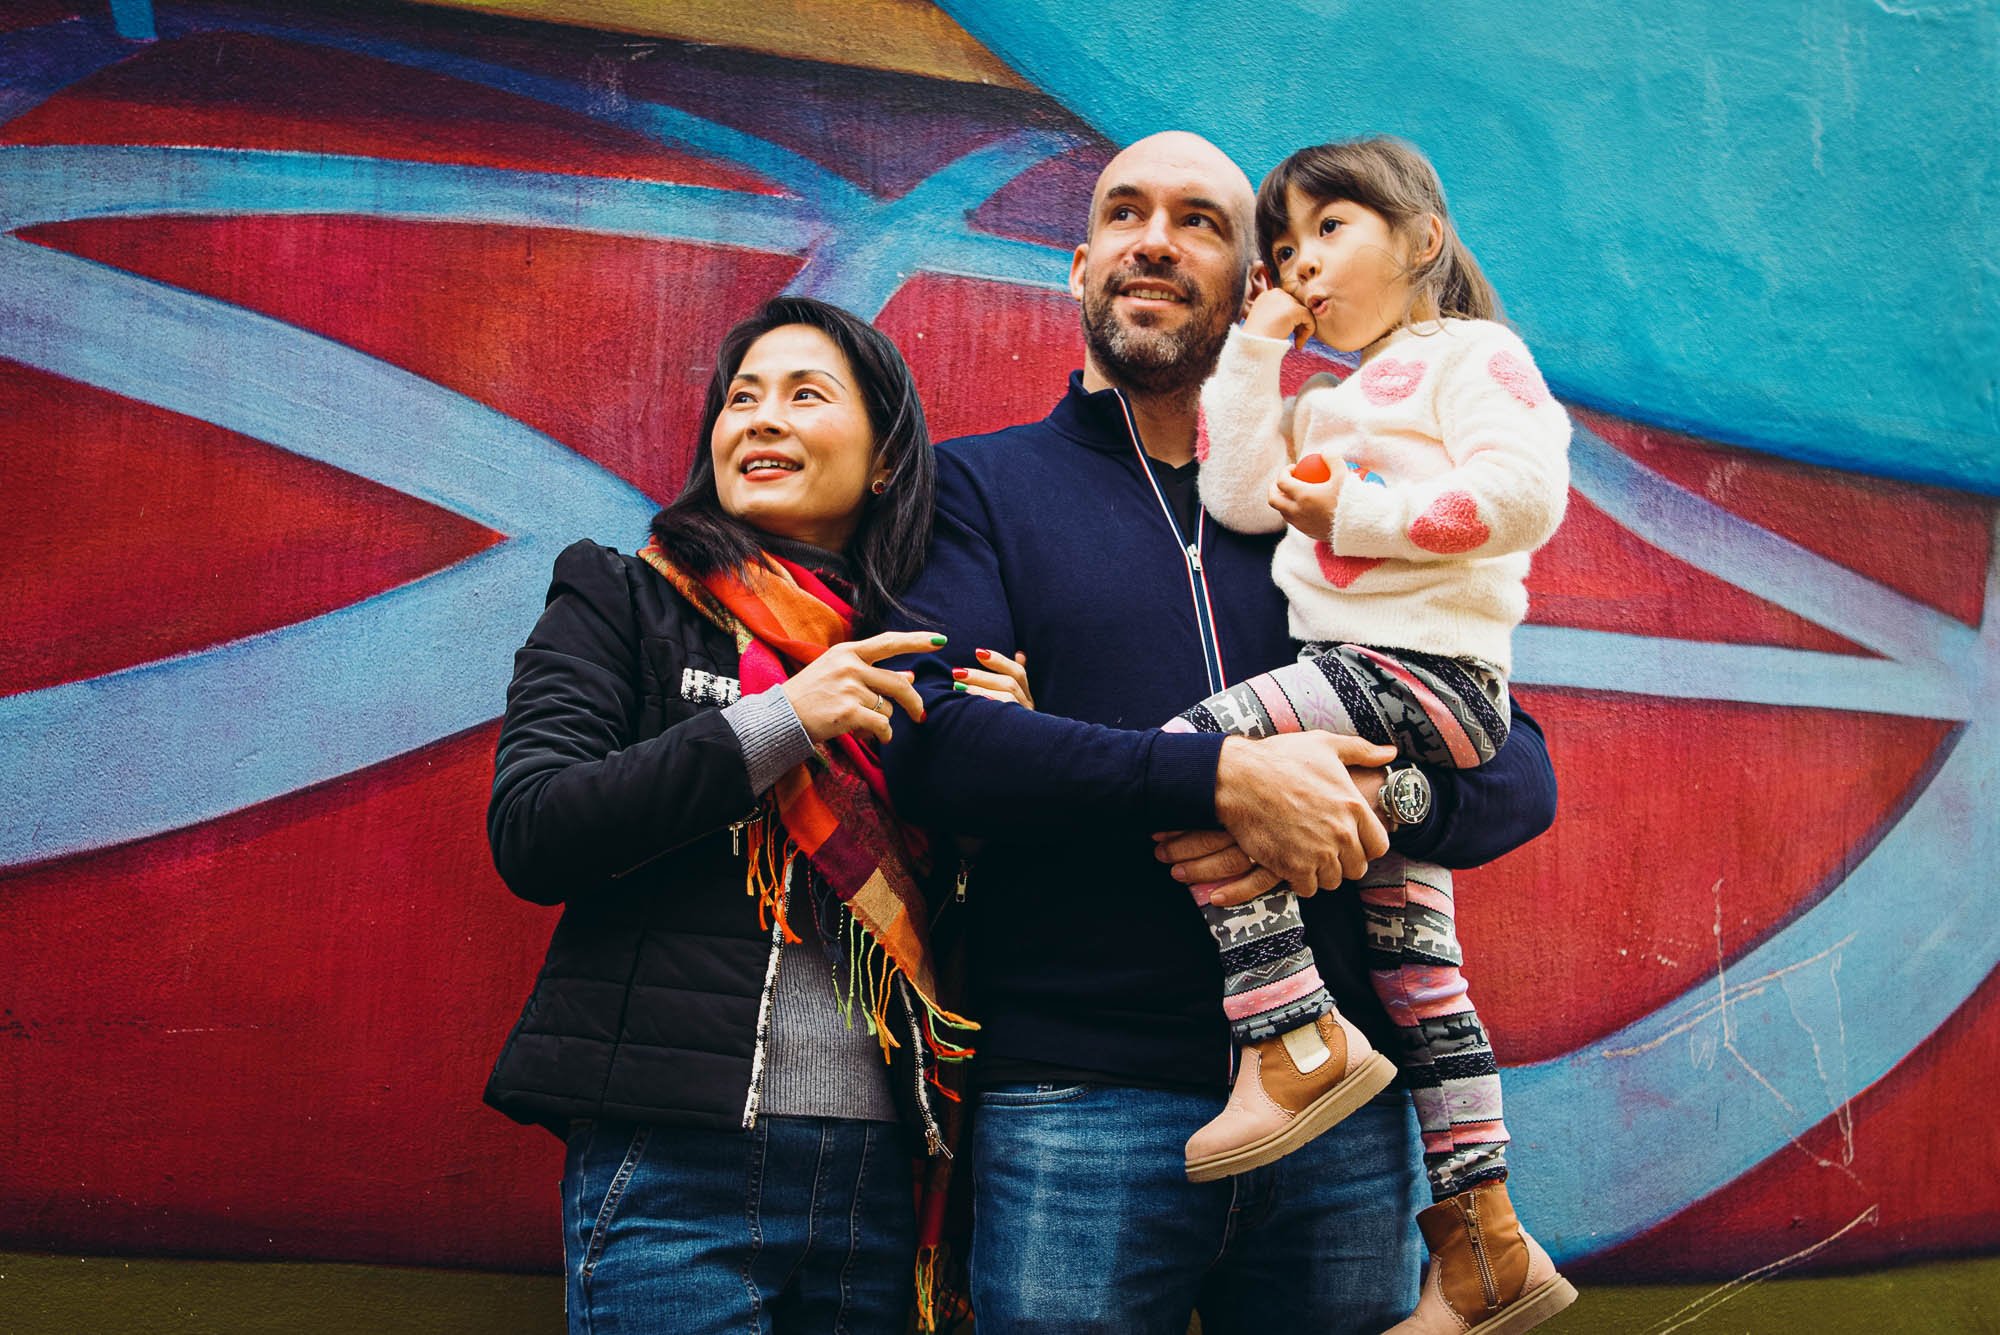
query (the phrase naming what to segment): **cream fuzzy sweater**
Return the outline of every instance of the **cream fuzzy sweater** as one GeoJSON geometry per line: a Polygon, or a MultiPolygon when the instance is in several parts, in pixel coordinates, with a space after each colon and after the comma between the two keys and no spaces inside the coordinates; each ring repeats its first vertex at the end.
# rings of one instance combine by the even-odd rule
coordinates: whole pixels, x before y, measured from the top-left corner
{"type": "Polygon", "coordinates": [[[1498,323],[1455,319],[1395,332],[1345,381],[1315,374],[1290,401],[1280,393],[1280,368],[1288,343],[1233,329],[1201,399],[1207,446],[1198,478],[1203,505],[1220,521],[1239,532],[1274,532],[1284,524],[1266,500],[1274,480],[1304,453],[1321,452],[1338,474],[1343,459],[1381,476],[1383,486],[1347,472],[1329,542],[1318,542],[1293,529],[1280,542],[1273,561],[1274,578],[1288,598],[1292,636],[1482,659],[1506,672],[1511,664],[1511,632],[1526,614],[1529,553],[1552,536],[1565,513],[1570,419],[1549,393],[1521,339],[1498,323]]]}

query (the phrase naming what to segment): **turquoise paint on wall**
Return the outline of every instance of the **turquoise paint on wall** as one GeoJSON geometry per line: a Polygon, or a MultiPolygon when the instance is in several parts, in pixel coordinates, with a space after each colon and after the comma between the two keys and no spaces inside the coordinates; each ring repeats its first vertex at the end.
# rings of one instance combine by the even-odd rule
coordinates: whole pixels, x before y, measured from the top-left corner
{"type": "Polygon", "coordinates": [[[1837,0],[1743,6],[1718,0],[1630,5],[1523,0],[1387,5],[1320,0],[1223,0],[1177,14],[1123,0],[944,0],[942,7],[1017,69],[1119,142],[1174,125],[1204,131],[1256,177],[1301,144],[1378,131],[1412,138],[1437,162],[1466,235],[1560,394],[1674,428],[1839,467],[2000,493],[2000,213],[1994,194],[1993,144],[2000,141],[2000,10],[1994,4],[1837,0]]]}

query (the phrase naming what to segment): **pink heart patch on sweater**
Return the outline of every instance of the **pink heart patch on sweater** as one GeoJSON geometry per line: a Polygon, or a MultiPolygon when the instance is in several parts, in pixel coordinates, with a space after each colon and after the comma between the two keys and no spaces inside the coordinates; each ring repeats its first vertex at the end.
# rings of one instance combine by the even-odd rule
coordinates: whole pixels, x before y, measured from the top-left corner
{"type": "Polygon", "coordinates": [[[1446,555],[1464,553],[1482,546],[1492,536],[1489,527],[1479,518],[1477,502],[1471,494],[1460,491],[1442,493],[1425,512],[1409,525],[1408,536],[1413,544],[1427,551],[1446,555]]]}
{"type": "Polygon", "coordinates": [[[1551,399],[1545,383],[1534,366],[1507,349],[1495,353],[1488,363],[1487,369],[1492,378],[1525,406],[1531,409],[1539,407],[1551,399]]]}
{"type": "Polygon", "coordinates": [[[1407,398],[1415,391],[1427,368],[1423,362],[1406,362],[1388,358],[1378,358],[1367,366],[1362,373],[1360,384],[1363,392],[1370,402],[1380,406],[1392,404],[1407,398]]]}
{"type": "Polygon", "coordinates": [[[1326,579],[1336,588],[1345,590],[1364,574],[1384,563],[1384,558],[1358,558],[1346,557],[1336,554],[1327,542],[1321,541],[1314,544],[1314,552],[1319,568],[1326,579]]]}

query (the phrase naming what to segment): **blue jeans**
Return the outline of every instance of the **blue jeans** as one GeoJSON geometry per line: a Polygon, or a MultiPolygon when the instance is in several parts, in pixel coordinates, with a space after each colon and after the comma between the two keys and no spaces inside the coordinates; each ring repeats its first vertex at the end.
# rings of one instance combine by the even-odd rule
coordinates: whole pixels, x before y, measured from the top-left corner
{"type": "Polygon", "coordinates": [[[1423,1248],[1413,1217],[1426,1204],[1419,1132],[1406,1094],[1385,1095],[1288,1157],[1239,1177],[1195,1185],[1184,1176],[1184,1144],[1223,1104],[1224,1096],[1100,1086],[1002,1085],[981,1092],[973,1125],[974,1236],[970,1260],[973,1303],[981,1335],[1044,1331],[1185,1335],[1191,1310],[1200,1310],[1204,1335],[1306,1331],[1376,1334],[1409,1314],[1417,1302],[1423,1248]]]}
{"type": "Polygon", "coordinates": [[[572,1335],[706,1335],[710,1332],[752,1332],[762,1335],[812,1332],[903,1335],[912,1301],[915,1229],[910,1156],[900,1128],[884,1122],[765,1116],[747,1133],[601,1121],[575,1123],[569,1133],[563,1185],[568,1321],[572,1335]]]}

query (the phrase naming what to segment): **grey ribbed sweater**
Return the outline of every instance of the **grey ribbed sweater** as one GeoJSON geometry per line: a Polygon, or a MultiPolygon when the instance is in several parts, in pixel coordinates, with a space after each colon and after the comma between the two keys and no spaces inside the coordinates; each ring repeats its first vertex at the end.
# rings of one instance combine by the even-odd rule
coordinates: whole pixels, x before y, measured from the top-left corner
{"type": "MultiPolygon", "coordinates": [[[[837,1117],[873,1121],[897,1120],[880,1045],[867,1031],[867,1020],[857,1013],[850,1029],[840,1015],[834,966],[805,903],[789,905],[788,920],[802,940],[782,947],[765,1052],[759,1108],[768,1115],[837,1117]]],[[[812,742],[783,692],[775,688],[729,705],[723,715],[741,741],[752,791],[760,795],[811,754],[812,742]]]]}

